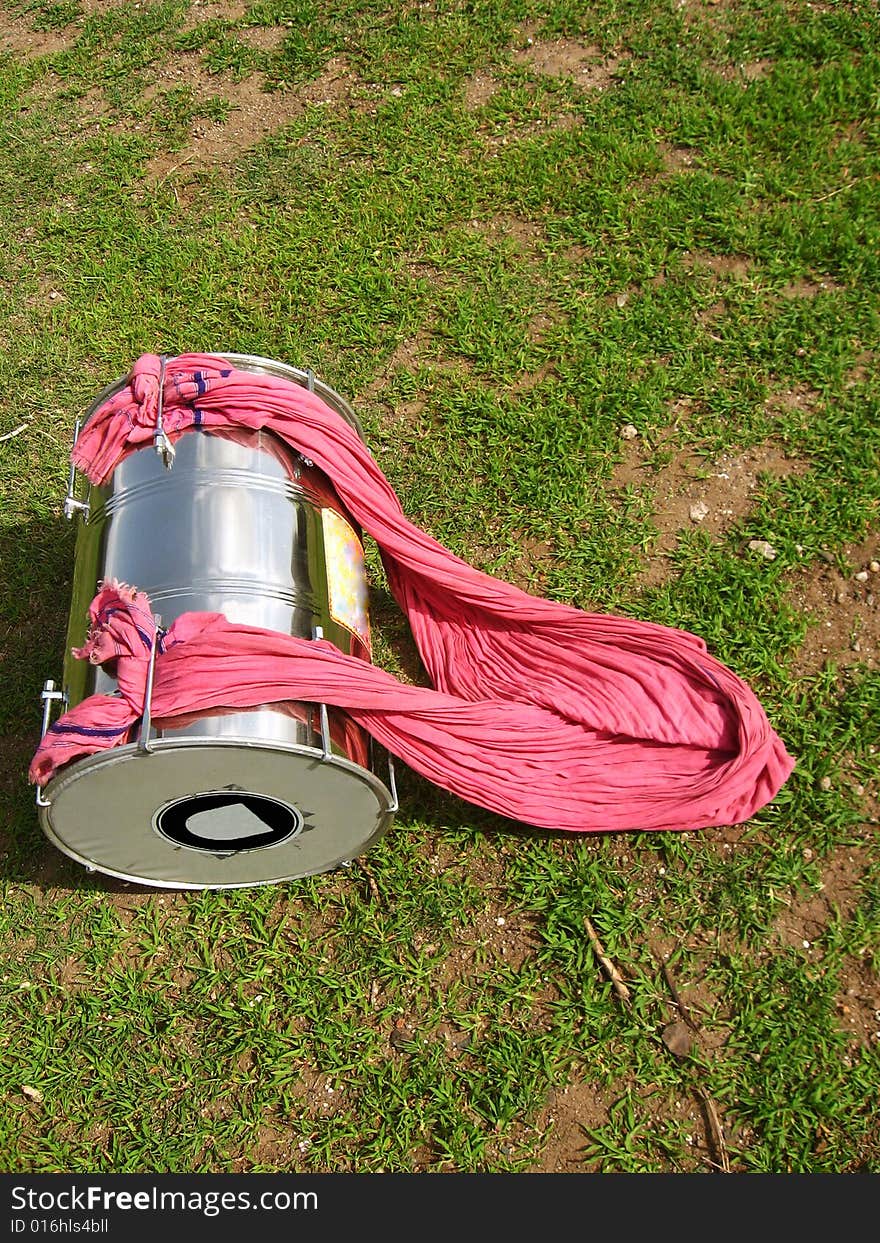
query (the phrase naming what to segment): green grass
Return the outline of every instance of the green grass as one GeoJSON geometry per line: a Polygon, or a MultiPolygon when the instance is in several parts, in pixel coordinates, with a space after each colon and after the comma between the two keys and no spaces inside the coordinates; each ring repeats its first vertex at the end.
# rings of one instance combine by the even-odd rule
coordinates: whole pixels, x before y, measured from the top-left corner
{"type": "MultiPolygon", "coordinates": [[[[880,548],[877,372],[880,17],[872,4],[732,0],[718,5],[507,0],[405,6],[264,0],[196,26],[187,0],[106,9],[6,0],[0,20],[45,38],[45,50],[0,53],[1,433],[28,426],[0,445],[0,579],[3,1034],[0,1141],[8,1171],[536,1170],[551,1152],[571,1171],[689,1172],[719,1161],[700,1101],[715,1103],[735,1172],[880,1171],[875,1101],[880,1083],[880,875],[870,849],[876,836],[880,670],[845,648],[805,672],[797,662],[809,626],[795,584],[835,567],[852,576],[854,551],[880,548]],[[401,811],[390,834],[351,869],[265,890],[161,895],[87,876],[42,839],[26,780],[42,680],[59,672],[68,612],[74,535],[58,514],[73,418],[143,351],[233,350],[309,366],[355,405],[375,454],[409,516],[471,562],[558,600],[692,629],[753,686],[799,764],[772,805],[740,830],[573,838],[533,831],[472,808],[404,772],[401,811]],[[690,452],[706,461],[770,444],[801,469],[762,477],[724,533],[685,529],[659,577],[657,515],[664,470],[690,452]],[[191,158],[194,125],[219,144],[244,119],[237,90],[259,74],[270,106],[301,90],[303,106],[266,137],[211,166],[191,158]],[[518,56],[530,38],[579,40],[609,72],[602,91],[538,71],[518,56]],[[677,1010],[662,971],[663,953],[701,1031],[692,1056],[675,1058],[660,1037],[677,1010]],[[633,1004],[621,1005],[591,948],[585,918],[629,983],[633,1004]],[[591,1085],[601,1106],[557,1125],[564,1088],[591,1085]],[[635,483],[619,483],[628,422],[645,466],[635,483]],[[349,69],[346,89],[318,88],[331,62],[349,69]],[[747,552],[751,538],[774,544],[772,563],[747,552]],[[469,94],[478,73],[494,90],[469,94]]],[[[414,672],[404,624],[389,604],[375,550],[369,550],[382,665],[414,672]]]]}

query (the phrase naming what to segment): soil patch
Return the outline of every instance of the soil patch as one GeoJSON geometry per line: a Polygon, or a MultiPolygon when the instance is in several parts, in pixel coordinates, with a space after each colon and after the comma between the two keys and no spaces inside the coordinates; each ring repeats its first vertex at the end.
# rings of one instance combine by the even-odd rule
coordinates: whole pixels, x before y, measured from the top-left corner
{"type": "Polygon", "coordinates": [[[789,457],[781,447],[771,442],[737,453],[722,454],[711,463],[693,453],[681,452],[658,469],[651,465],[647,450],[637,436],[625,441],[624,457],[614,472],[610,486],[621,491],[628,487],[649,488],[653,491],[654,509],[652,521],[658,532],[649,567],[642,579],[643,586],[657,586],[667,578],[669,558],[676,548],[681,531],[697,526],[719,538],[750,510],[754,494],[764,475],[782,477],[805,472],[808,464],[789,457]]]}
{"type": "Polygon", "coordinates": [[[515,62],[543,75],[568,79],[587,90],[601,91],[613,84],[620,59],[614,56],[606,56],[599,47],[568,39],[537,40],[528,34],[526,46],[513,52],[513,58],[515,62]]]}
{"type": "Polygon", "coordinates": [[[769,76],[773,68],[774,62],[768,59],[759,59],[754,61],[735,64],[730,64],[719,67],[717,71],[720,77],[729,82],[738,82],[744,87],[752,82],[759,81],[769,76]]]}
{"type": "Polygon", "coordinates": [[[682,257],[682,265],[687,269],[708,271],[718,276],[736,279],[743,279],[749,275],[753,262],[744,256],[734,255],[714,255],[704,251],[686,252],[682,257]]]}
{"type": "Polygon", "coordinates": [[[250,46],[261,51],[274,51],[278,49],[289,32],[287,28],[282,26],[273,27],[254,27],[240,32],[239,38],[250,46]]]}
{"type": "Polygon", "coordinates": [[[679,146],[662,142],[658,144],[658,153],[662,159],[664,171],[668,174],[673,174],[690,169],[694,166],[697,154],[693,148],[683,146],[679,146]]]}
{"type": "Polygon", "coordinates": [[[585,1169],[585,1155],[590,1143],[589,1132],[607,1124],[613,1099],[592,1084],[573,1077],[568,1085],[550,1092],[547,1105],[536,1123],[537,1132],[547,1134],[547,1143],[532,1171],[538,1173],[570,1173],[585,1169]]]}
{"type": "Polygon", "coordinates": [[[831,663],[839,668],[860,664],[874,669],[880,661],[880,572],[870,569],[871,565],[880,565],[880,535],[873,533],[867,539],[844,549],[845,569],[841,570],[837,564],[812,564],[795,575],[789,594],[790,601],[807,617],[810,623],[804,642],[792,663],[792,670],[796,677],[810,677],[831,663]]]}
{"type": "Polygon", "coordinates": [[[69,27],[62,30],[34,30],[25,19],[15,17],[4,9],[0,9],[0,52],[12,53],[21,57],[34,58],[51,55],[69,49],[75,44],[79,29],[69,27]]]}
{"type": "Polygon", "coordinates": [[[236,83],[226,76],[212,74],[204,68],[196,52],[163,65],[158,75],[159,80],[152,93],[175,86],[187,85],[198,104],[218,95],[230,103],[230,113],[223,123],[200,119],[193,124],[189,142],[176,152],[160,152],[147,164],[147,176],[160,181],[185,165],[189,171],[224,166],[302,114],[308,105],[320,105],[347,100],[358,81],[342,58],[331,60],[317,79],[296,89],[265,91],[263,75],[254,75],[236,83]]]}
{"type": "Polygon", "coordinates": [[[464,91],[464,98],[466,107],[471,110],[476,110],[486,105],[499,89],[499,84],[491,76],[477,71],[465,84],[464,91]]]}
{"type": "Polygon", "coordinates": [[[499,214],[487,220],[470,220],[465,227],[474,232],[481,233],[495,243],[514,241],[517,249],[530,257],[534,257],[546,240],[545,232],[540,225],[513,214],[499,214]]]}

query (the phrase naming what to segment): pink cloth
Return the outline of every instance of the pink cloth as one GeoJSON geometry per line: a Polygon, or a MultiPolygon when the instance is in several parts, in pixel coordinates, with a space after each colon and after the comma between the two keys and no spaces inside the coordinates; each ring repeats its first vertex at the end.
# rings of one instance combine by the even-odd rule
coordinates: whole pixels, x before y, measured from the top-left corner
{"type": "MultiPolygon", "coordinates": [[[[156,667],[152,714],[158,723],[193,711],[251,706],[289,700],[322,701],[341,708],[394,754],[432,781],[472,802],[533,825],[579,832],[630,829],[692,829],[745,821],[774,797],[794,764],[751,690],[689,633],[642,621],[591,613],[527,594],[468,565],[407,520],[393,491],[355,431],[314,393],[280,378],[244,373],[214,356],[184,355],[166,365],[163,421],[172,441],[192,428],[265,427],[309,458],[330,478],[345,505],[379,546],[391,587],[409,622],[435,690],[407,686],[376,667],[339,653],[333,646],[228,623],[221,615],[186,614],[171,627],[156,667]]],[[[64,717],[48,732],[31,764],[31,780],[44,784],[61,763],[125,740],[140,712],[149,650],[141,631],[153,627],[147,598],[110,584],[95,598],[93,660],[106,652],[116,658],[121,698],[93,696],[64,717]],[[100,621],[107,606],[123,609],[100,621]]],[[[161,360],[146,354],[134,366],[129,385],[92,415],[80,437],[73,460],[95,482],[105,482],[123,456],[153,441],[161,360]]]]}

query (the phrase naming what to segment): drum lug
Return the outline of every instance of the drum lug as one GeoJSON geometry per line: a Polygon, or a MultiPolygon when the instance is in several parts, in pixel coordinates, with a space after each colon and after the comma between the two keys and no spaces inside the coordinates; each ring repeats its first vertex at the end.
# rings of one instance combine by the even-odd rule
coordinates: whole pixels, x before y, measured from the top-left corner
{"type": "Polygon", "coordinates": [[[160,358],[160,369],[158,385],[156,428],[154,439],[154,445],[157,453],[161,458],[164,466],[168,471],[172,468],[175,455],[175,450],[164,428],[163,418],[164,410],[164,388],[167,359],[163,354],[160,358]]]}
{"type": "MultiPolygon", "coordinates": [[[[49,730],[53,702],[59,701],[66,707],[68,698],[66,693],[56,689],[54,681],[48,678],[41,693],[42,711],[41,740],[49,730]]],[[[36,792],[36,806],[44,808],[51,806],[50,800],[45,800],[42,795],[42,789],[38,786],[36,792]]]]}
{"type": "MultiPolygon", "coordinates": [[[[332,759],[332,751],[328,709],[325,703],[318,704],[322,751],[322,760],[332,759]]],[[[322,626],[316,624],[313,628],[313,640],[320,640],[324,638],[322,626]]]]}
{"type": "MultiPolygon", "coordinates": [[[[81,501],[75,496],[76,474],[76,467],[71,459],[66,496],[63,503],[62,510],[64,517],[71,521],[77,512],[82,512],[84,520],[88,520],[90,509],[89,501],[81,501]]],[[[77,419],[75,424],[73,444],[71,452],[76,448],[81,429],[81,420],[77,419]]]]}
{"type": "Polygon", "coordinates": [[[156,658],[162,635],[160,615],[154,613],[153,618],[155,627],[148,668],[142,717],[137,744],[137,749],[140,753],[149,754],[151,750],[149,738],[151,723],[151,704],[155,670],[156,658]]]}
{"type": "Polygon", "coordinates": [[[388,810],[389,814],[395,814],[399,809],[399,802],[394,764],[392,756],[388,754],[388,763],[389,785],[392,800],[388,810]]]}

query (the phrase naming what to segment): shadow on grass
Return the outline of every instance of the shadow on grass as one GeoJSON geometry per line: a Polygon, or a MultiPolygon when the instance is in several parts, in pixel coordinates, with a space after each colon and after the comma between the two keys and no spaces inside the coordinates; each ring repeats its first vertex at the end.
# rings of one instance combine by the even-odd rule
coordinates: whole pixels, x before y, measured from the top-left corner
{"type": "Polygon", "coordinates": [[[39,697],[47,677],[60,683],[68,619],[74,554],[75,530],[60,514],[0,529],[0,741],[0,876],[17,882],[28,881],[44,885],[69,882],[74,876],[74,867],[47,842],[40,830],[34,802],[34,790],[27,780],[27,768],[39,741],[42,705],[39,697]]]}

